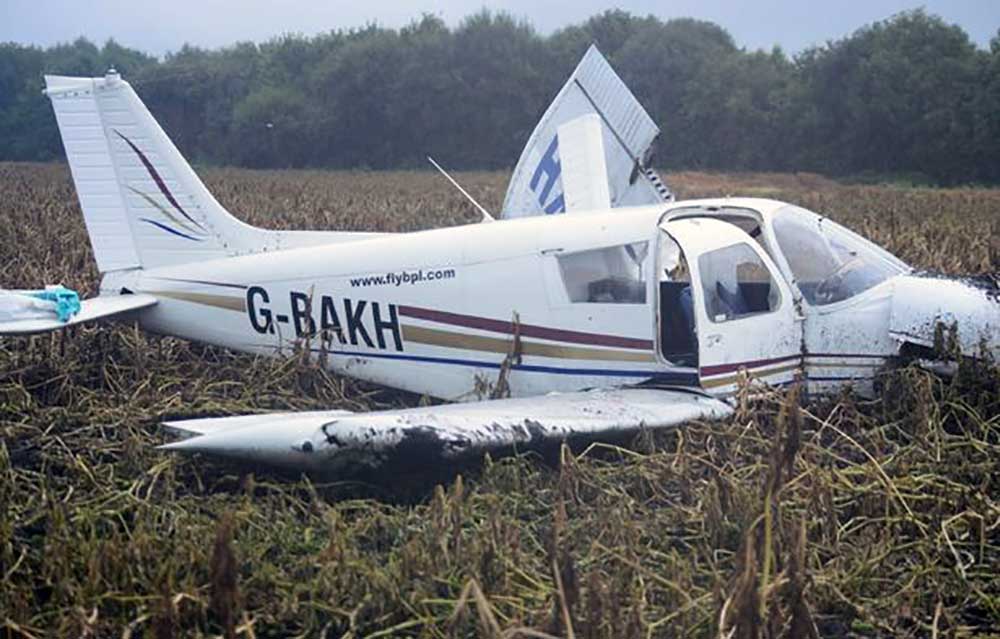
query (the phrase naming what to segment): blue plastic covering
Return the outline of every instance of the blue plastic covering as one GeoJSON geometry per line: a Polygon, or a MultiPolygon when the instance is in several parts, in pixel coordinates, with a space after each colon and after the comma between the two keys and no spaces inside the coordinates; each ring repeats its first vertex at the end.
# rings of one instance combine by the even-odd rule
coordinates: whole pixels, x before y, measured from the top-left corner
{"type": "Polygon", "coordinates": [[[74,315],[80,312],[81,306],[78,294],[76,292],[61,285],[47,286],[45,290],[28,292],[27,294],[37,298],[55,303],[57,316],[61,322],[67,322],[74,315]]]}

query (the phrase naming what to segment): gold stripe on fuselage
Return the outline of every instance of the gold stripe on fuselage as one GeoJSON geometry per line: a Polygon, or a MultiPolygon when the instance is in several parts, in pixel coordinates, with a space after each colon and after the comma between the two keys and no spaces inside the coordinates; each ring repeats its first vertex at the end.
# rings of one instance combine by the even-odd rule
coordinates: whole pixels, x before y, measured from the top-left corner
{"type": "MultiPolygon", "coordinates": [[[[775,368],[763,368],[755,370],[747,370],[748,376],[752,379],[761,379],[794,370],[800,367],[801,363],[798,361],[775,368]]],[[[701,386],[705,388],[714,388],[737,383],[742,370],[719,377],[708,379],[702,379],[701,386]]]]}
{"type": "Polygon", "coordinates": [[[807,362],[806,367],[809,368],[865,368],[876,369],[885,365],[885,362],[873,363],[867,363],[845,362],[840,363],[822,362],[807,362]]]}
{"type": "Polygon", "coordinates": [[[227,310],[245,312],[246,310],[246,301],[244,297],[237,297],[205,293],[201,293],[185,291],[142,291],[155,297],[171,299],[199,304],[227,310]]]}
{"type": "MultiPolygon", "coordinates": [[[[402,328],[403,337],[405,341],[419,344],[485,352],[506,353],[512,349],[513,337],[506,339],[446,331],[404,324],[402,328]]],[[[535,356],[563,359],[656,363],[652,353],[643,351],[630,351],[571,346],[521,340],[520,345],[521,354],[535,356]]]]}

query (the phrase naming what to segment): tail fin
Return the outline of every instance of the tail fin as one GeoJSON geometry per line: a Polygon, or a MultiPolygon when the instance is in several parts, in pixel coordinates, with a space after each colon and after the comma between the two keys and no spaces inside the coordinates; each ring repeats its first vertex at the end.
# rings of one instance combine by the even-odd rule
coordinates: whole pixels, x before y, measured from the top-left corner
{"type": "Polygon", "coordinates": [[[104,78],[45,77],[48,95],[52,103],[100,272],[171,265],[279,248],[282,234],[258,229],[238,221],[218,203],[179,152],[126,81],[111,70],[104,78]]]}

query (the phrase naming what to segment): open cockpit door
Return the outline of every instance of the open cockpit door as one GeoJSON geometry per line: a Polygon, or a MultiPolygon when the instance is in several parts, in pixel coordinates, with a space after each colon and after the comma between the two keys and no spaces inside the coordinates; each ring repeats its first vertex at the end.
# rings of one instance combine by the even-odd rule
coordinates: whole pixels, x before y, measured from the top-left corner
{"type": "Polygon", "coordinates": [[[793,381],[801,367],[802,324],[797,315],[790,290],[771,259],[758,243],[734,224],[709,218],[672,220],[661,224],[660,255],[659,350],[664,359],[677,362],[678,358],[691,358],[695,350],[701,386],[712,393],[727,394],[735,391],[741,371],[774,386],[793,381]],[[692,325],[694,334],[684,334],[685,327],[692,325]]]}

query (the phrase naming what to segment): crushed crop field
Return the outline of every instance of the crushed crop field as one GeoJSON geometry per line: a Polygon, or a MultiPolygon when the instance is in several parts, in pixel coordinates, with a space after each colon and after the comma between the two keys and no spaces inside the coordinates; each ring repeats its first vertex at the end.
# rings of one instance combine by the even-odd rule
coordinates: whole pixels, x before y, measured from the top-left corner
{"type": "MultiPolygon", "coordinates": [[[[734,418],[620,441],[493,459],[459,469],[435,469],[424,478],[384,476],[378,480],[293,477],[204,458],[173,456],[153,449],[167,439],[157,423],[168,418],[330,408],[360,411],[417,404],[421,398],[339,378],[300,358],[261,359],[117,326],[80,327],[67,334],[0,340],[0,637],[572,637],[1000,637],[1000,368],[965,361],[954,378],[944,381],[914,367],[883,371],[878,401],[843,395],[802,405],[793,391],[741,398],[734,418]]],[[[814,175],[717,175],[687,173],[665,176],[682,197],[738,194],[774,197],[829,214],[922,270],[990,276],[1000,273],[1000,190],[849,186],[814,175]]],[[[480,215],[437,175],[421,172],[372,173],[216,169],[202,172],[220,202],[248,222],[271,228],[407,231],[478,221],[480,215]]],[[[66,166],[0,163],[0,286],[13,288],[60,282],[88,296],[96,293],[98,276],[66,166]]],[[[458,178],[488,209],[498,209],[507,176],[501,173],[466,173],[458,178]]]]}

